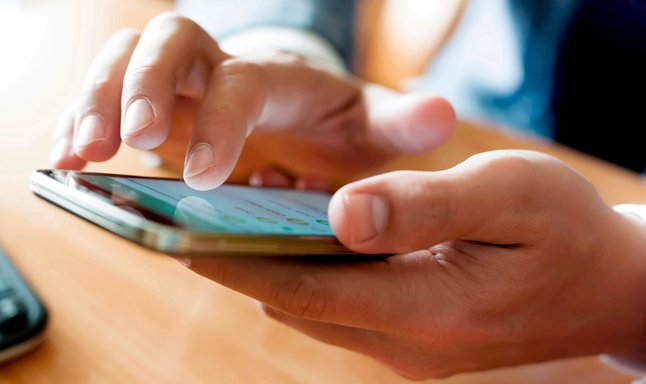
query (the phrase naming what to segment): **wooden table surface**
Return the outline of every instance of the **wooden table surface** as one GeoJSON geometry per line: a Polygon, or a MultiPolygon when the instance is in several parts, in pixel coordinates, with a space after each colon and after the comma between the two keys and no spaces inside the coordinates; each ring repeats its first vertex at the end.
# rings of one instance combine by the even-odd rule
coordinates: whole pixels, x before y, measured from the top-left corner
{"type": "MultiPolygon", "coordinates": [[[[66,102],[77,92],[84,73],[93,56],[112,32],[124,26],[142,27],[150,17],[174,6],[169,0],[70,0],[24,1],[0,0],[0,213],[0,242],[46,303],[51,315],[43,344],[32,353],[16,361],[0,366],[0,383],[405,383],[403,379],[369,358],[316,342],[267,318],[258,311],[252,300],[191,273],[172,259],[137,247],[35,197],[28,188],[30,170],[47,166],[49,137],[52,125],[66,102]]],[[[646,203],[646,186],[637,175],[562,148],[463,123],[447,145],[430,155],[403,159],[382,169],[444,169],[477,152],[502,148],[532,148],[556,155],[590,178],[609,205],[622,202],[646,203]]],[[[438,383],[630,383],[632,378],[603,365],[596,357],[591,357],[456,376],[438,383]]],[[[162,168],[145,168],[133,150],[123,149],[111,162],[91,165],[91,170],[156,175],[173,174],[162,168]]]]}

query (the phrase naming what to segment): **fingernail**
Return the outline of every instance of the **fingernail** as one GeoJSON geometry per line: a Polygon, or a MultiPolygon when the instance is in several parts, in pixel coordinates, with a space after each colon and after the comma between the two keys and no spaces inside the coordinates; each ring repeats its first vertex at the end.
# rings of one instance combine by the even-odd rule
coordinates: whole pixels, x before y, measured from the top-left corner
{"type": "Polygon", "coordinates": [[[213,165],[214,161],[214,157],[212,149],[210,145],[206,143],[201,143],[194,147],[189,156],[184,172],[184,177],[189,178],[199,174],[207,170],[213,165]]]}
{"type": "Polygon", "coordinates": [[[314,177],[305,177],[296,181],[295,186],[296,189],[309,190],[330,191],[332,188],[329,182],[325,180],[314,177]]]}
{"type": "Polygon", "coordinates": [[[345,194],[344,199],[346,211],[350,218],[350,243],[355,244],[365,242],[377,236],[383,232],[386,226],[388,217],[388,210],[387,205],[381,197],[369,194],[345,194]]]}
{"type": "Polygon", "coordinates": [[[262,176],[257,172],[253,172],[255,173],[252,173],[249,179],[249,185],[254,187],[258,187],[262,186],[262,176]]]}
{"type": "Polygon", "coordinates": [[[70,144],[68,139],[59,139],[52,148],[50,155],[50,164],[56,164],[60,160],[70,155],[71,151],[70,144]]]}
{"type": "Polygon", "coordinates": [[[79,127],[75,137],[74,146],[79,147],[83,147],[99,141],[105,140],[106,136],[106,130],[102,119],[97,114],[90,114],[83,119],[79,127]]]}
{"type": "Polygon", "coordinates": [[[125,137],[132,137],[138,135],[140,131],[153,123],[156,117],[153,109],[150,103],[147,99],[141,98],[132,102],[128,107],[126,112],[122,134],[125,137]]]}

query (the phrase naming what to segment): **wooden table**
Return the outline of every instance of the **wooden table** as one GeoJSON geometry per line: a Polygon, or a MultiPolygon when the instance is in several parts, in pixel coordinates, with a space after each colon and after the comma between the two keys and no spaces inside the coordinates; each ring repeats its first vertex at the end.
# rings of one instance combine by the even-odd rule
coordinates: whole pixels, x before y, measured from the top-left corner
{"type": "MultiPolygon", "coordinates": [[[[314,341],[263,316],[250,299],[193,274],[172,259],[146,251],[73,216],[34,196],[27,188],[31,169],[47,166],[49,132],[63,105],[77,92],[86,67],[110,33],[124,26],[142,27],[152,15],[173,7],[172,2],[147,0],[77,0],[19,1],[0,0],[0,213],[0,242],[46,302],[52,316],[42,346],[24,358],[0,367],[0,383],[204,383],[402,383],[407,381],[368,358],[314,341]]],[[[403,159],[386,167],[433,170],[447,168],[478,152],[501,148],[529,148],[545,151],[563,159],[591,179],[609,205],[622,202],[646,203],[646,188],[639,176],[559,147],[507,135],[495,130],[462,124],[448,144],[430,156],[403,159]]],[[[592,357],[452,377],[443,383],[629,383],[632,377],[616,372],[592,357]]],[[[160,168],[150,169],[140,164],[137,152],[124,149],[110,163],[91,165],[92,170],[168,176],[171,172],[160,168]]]]}

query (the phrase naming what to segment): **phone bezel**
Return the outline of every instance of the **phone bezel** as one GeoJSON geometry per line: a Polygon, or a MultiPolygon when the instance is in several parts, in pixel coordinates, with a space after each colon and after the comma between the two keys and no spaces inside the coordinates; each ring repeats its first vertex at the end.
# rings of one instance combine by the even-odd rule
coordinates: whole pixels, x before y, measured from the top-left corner
{"type": "MultiPolygon", "coordinates": [[[[113,233],[147,248],[164,253],[176,255],[186,255],[195,257],[258,256],[355,255],[357,254],[345,247],[333,236],[301,235],[266,235],[219,233],[189,230],[158,223],[136,215],[103,200],[94,192],[75,189],[49,175],[54,171],[73,172],[81,174],[114,177],[134,177],[129,175],[44,169],[32,170],[30,188],[34,194],[76,215],[113,233]]],[[[147,177],[151,179],[178,180],[178,179],[147,177]]]]}

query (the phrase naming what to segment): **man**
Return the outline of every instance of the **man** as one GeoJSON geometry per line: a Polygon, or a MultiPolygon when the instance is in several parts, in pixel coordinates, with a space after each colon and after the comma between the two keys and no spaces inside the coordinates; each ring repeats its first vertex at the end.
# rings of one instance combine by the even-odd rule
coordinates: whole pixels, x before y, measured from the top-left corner
{"type": "MultiPolygon", "coordinates": [[[[499,151],[480,154],[451,169],[439,172],[394,172],[350,184],[337,191],[329,206],[330,223],[339,240],[356,252],[396,254],[380,261],[345,264],[308,263],[296,260],[194,260],[185,262],[196,272],[260,301],[266,314],[316,339],[372,356],[408,377],[423,378],[583,355],[610,354],[626,361],[643,362],[646,342],[646,311],[642,310],[646,287],[646,222],[624,210],[641,213],[637,206],[607,207],[590,183],[568,166],[549,156],[529,151],[499,151]]],[[[115,154],[121,141],[137,149],[153,149],[169,160],[186,157],[184,171],[186,182],[195,189],[213,189],[228,179],[248,137],[277,137],[306,147],[300,162],[325,177],[340,171],[362,171],[401,154],[427,152],[447,140],[457,119],[452,106],[443,98],[427,92],[400,94],[354,77],[348,72],[353,4],[347,1],[231,1],[205,2],[185,0],[179,10],[190,18],[170,13],[154,18],[142,33],[130,30],[118,32],[106,45],[89,70],[82,91],[61,118],[53,139],[52,162],[57,167],[79,169],[88,161],[105,161],[115,154]],[[170,132],[172,114],[190,122],[170,132]]],[[[468,76],[468,67],[445,79],[447,94],[461,115],[499,119],[545,134],[558,134],[549,122],[565,94],[545,85],[562,74],[559,42],[582,9],[577,2],[543,2],[519,1],[497,3],[520,19],[543,14],[544,33],[520,35],[545,37],[533,57],[529,44],[517,74],[487,88],[468,76]],[[551,25],[548,15],[559,15],[558,25],[551,25]],[[560,4],[568,9],[551,9],[560,4]]],[[[462,28],[435,64],[439,75],[452,59],[449,54],[467,33],[462,28]]],[[[255,174],[258,184],[283,183],[277,174],[266,171],[255,174]]],[[[478,15],[484,2],[473,1],[465,11],[465,20],[478,15]]]]}

